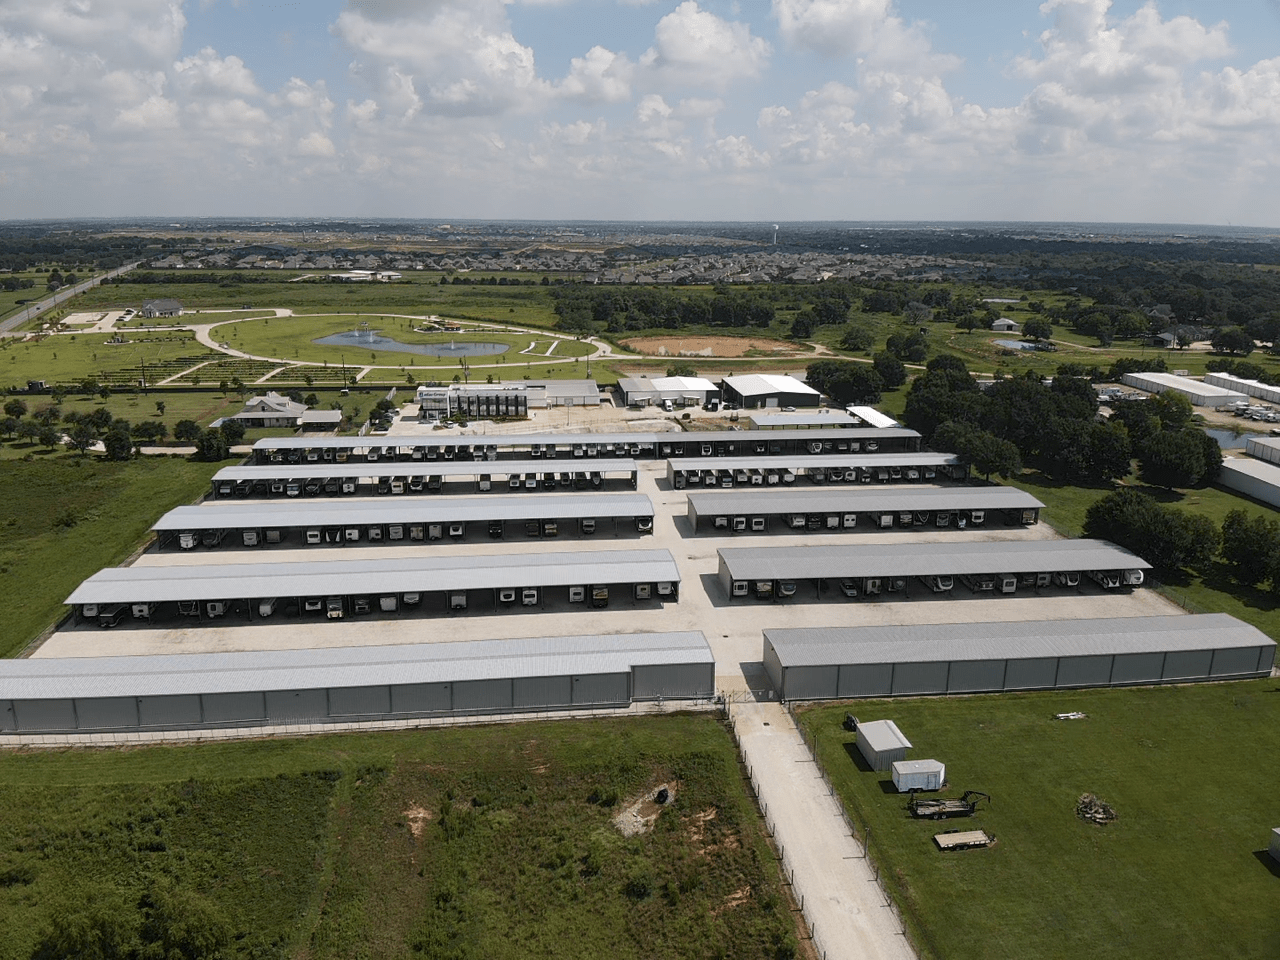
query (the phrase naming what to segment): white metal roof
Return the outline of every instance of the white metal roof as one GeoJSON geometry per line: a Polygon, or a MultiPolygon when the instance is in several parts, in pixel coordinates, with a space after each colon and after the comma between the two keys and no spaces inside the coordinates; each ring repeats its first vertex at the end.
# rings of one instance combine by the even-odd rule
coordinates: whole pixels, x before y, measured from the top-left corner
{"type": "Polygon", "coordinates": [[[855,545],[822,545],[791,547],[755,547],[723,548],[718,551],[720,561],[733,580],[787,580],[816,578],[942,576],[1104,570],[1150,569],[1150,565],[1137,555],[1106,541],[1090,540],[919,542],[855,545]]]}
{"type": "Polygon", "coordinates": [[[1267,462],[1247,457],[1224,457],[1222,464],[1222,471],[1228,473],[1238,473],[1266,483],[1280,490],[1280,466],[1267,462]]]}
{"type": "Polygon", "coordinates": [[[939,773],[944,772],[945,766],[942,762],[932,759],[920,759],[918,760],[909,760],[895,761],[892,765],[893,773],[900,776],[905,774],[918,773],[939,773]]]}
{"type": "Polygon", "coordinates": [[[539,495],[467,498],[381,498],[374,500],[323,499],[259,500],[214,500],[198,506],[181,506],[167,512],[151,529],[161,531],[256,528],[272,526],[288,527],[429,522],[655,516],[652,502],[647,495],[582,493],[571,496],[539,495]]]}
{"type": "Polygon", "coordinates": [[[843,411],[824,410],[817,412],[797,412],[793,413],[759,412],[749,412],[749,419],[756,427],[765,429],[779,427],[793,426],[798,428],[803,426],[812,428],[821,427],[834,429],[855,427],[860,425],[859,421],[843,411]]]}
{"type": "Polygon", "coordinates": [[[634,666],[715,662],[702,632],[600,635],[419,644],[180,655],[0,660],[0,700],[226,693],[295,689],[312,689],[629,672],[634,666]]]}
{"type": "Polygon", "coordinates": [[[105,568],[84,581],[66,600],[68,604],[196,600],[402,593],[514,587],[540,587],[599,583],[680,582],[680,573],[668,550],[607,550],[510,555],[418,557],[368,560],[351,559],[273,563],[179,565],[170,567],[141,566],[105,568]]]}
{"type": "Polygon", "coordinates": [[[688,493],[688,502],[699,516],[741,514],[873,512],[1022,509],[1042,508],[1043,504],[1032,495],[1017,488],[1005,486],[981,486],[935,487],[896,484],[891,486],[819,486],[798,490],[772,488],[760,491],[709,491],[688,493]]]}
{"type": "Polygon", "coordinates": [[[869,406],[849,405],[845,409],[849,413],[873,427],[881,428],[898,426],[898,421],[880,412],[869,406]]]}
{"type": "Polygon", "coordinates": [[[1140,617],[853,627],[766,629],[763,634],[783,667],[827,665],[1071,657],[1136,653],[1272,647],[1276,643],[1256,628],[1225,614],[1140,617]]]}
{"type": "Polygon", "coordinates": [[[624,378],[619,380],[619,386],[627,393],[649,390],[661,392],[695,392],[699,393],[714,392],[718,389],[709,379],[697,377],[674,376],[676,377],[638,378],[624,378]]]}
{"type": "Polygon", "coordinates": [[[1150,391],[1158,392],[1162,389],[1170,389],[1187,394],[1209,398],[1229,400],[1234,399],[1248,399],[1245,394],[1209,384],[1202,381],[1167,373],[1150,372],[1124,374],[1122,380],[1125,384],[1150,391]]]}
{"type": "Polygon", "coordinates": [[[745,375],[725,377],[722,382],[743,396],[747,396],[779,392],[789,393],[809,394],[820,397],[820,392],[792,376],[769,374],[749,374],[745,375]]]}
{"type": "Polygon", "coordinates": [[[858,731],[871,749],[877,753],[897,749],[911,749],[912,745],[893,720],[881,720],[858,723],[858,731]]]}
{"type": "Polygon", "coordinates": [[[737,457],[669,458],[669,467],[677,471],[725,469],[776,469],[799,468],[948,466],[961,462],[956,455],[947,453],[916,452],[912,453],[811,455],[807,454],[737,457]]]}

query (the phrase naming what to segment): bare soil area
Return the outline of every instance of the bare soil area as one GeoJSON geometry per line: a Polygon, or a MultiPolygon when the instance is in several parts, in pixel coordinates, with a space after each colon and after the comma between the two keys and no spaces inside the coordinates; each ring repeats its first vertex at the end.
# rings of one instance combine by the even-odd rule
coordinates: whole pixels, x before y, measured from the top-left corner
{"type": "Polygon", "coordinates": [[[807,345],[799,345],[786,341],[767,338],[696,336],[692,337],[642,337],[620,341],[628,348],[648,355],[678,357],[740,357],[750,355],[791,355],[812,353],[812,348],[807,345]]]}

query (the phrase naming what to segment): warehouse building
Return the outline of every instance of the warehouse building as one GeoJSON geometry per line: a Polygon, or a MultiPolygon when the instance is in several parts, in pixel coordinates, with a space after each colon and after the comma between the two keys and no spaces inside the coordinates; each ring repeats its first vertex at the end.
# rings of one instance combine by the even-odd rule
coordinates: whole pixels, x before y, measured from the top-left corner
{"type": "Polygon", "coordinates": [[[1216,387],[1241,393],[1273,403],[1280,403],[1280,386],[1267,384],[1260,381],[1236,377],[1226,373],[1208,372],[1204,378],[1204,383],[1216,387]]]}
{"type": "Polygon", "coordinates": [[[1280,466],[1250,458],[1224,457],[1217,482],[1224,487],[1280,509],[1280,466]]]}
{"type": "Polygon", "coordinates": [[[822,396],[820,392],[792,376],[764,374],[725,377],[721,383],[721,398],[726,405],[735,405],[742,409],[750,409],[776,407],[816,407],[820,405],[822,396]]]}
{"type": "Polygon", "coordinates": [[[1186,377],[1167,373],[1146,372],[1142,373],[1127,373],[1122,376],[1122,383],[1150,393],[1158,394],[1167,391],[1174,391],[1187,397],[1194,406],[1217,408],[1230,405],[1238,401],[1247,400],[1247,396],[1243,393],[1186,377]]]}
{"type": "Polygon", "coordinates": [[[618,385],[625,406],[661,406],[669,404],[673,407],[703,406],[709,401],[719,399],[721,391],[711,381],[700,377],[660,377],[656,378],[640,377],[636,378],[619,378],[618,385]]]}
{"type": "Polygon", "coordinates": [[[515,461],[450,461],[431,463],[347,463],[229,467],[218,470],[211,483],[213,498],[273,498],[436,494],[462,492],[536,492],[560,490],[587,490],[636,489],[639,468],[633,459],[607,459],[581,462],[515,461]]]}
{"type": "Polygon", "coordinates": [[[850,532],[857,529],[879,531],[922,527],[945,528],[989,525],[995,519],[1007,525],[1029,525],[1037,523],[1043,504],[1027,492],[1006,486],[914,487],[907,485],[891,487],[833,487],[794,489],[795,483],[752,491],[691,492],[687,495],[689,524],[693,532],[765,533],[772,530],[850,532]]]}
{"type": "Polygon", "coordinates": [[[647,495],[597,495],[378,501],[289,500],[277,502],[233,501],[229,503],[178,507],[165,514],[153,527],[158,550],[227,549],[291,547],[314,545],[410,545],[448,540],[608,536],[633,536],[653,533],[654,507],[647,495]]]}
{"type": "Polygon", "coordinates": [[[969,467],[954,454],[918,452],[897,454],[834,455],[721,458],[672,458],[668,460],[667,479],[674,489],[706,487],[725,488],[747,486],[787,488],[798,483],[803,485],[820,484],[961,481],[968,478],[969,467]]]}
{"type": "Polygon", "coordinates": [[[423,462],[493,460],[631,458],[651,459],[678,456],[726,456],[911,452],[920,450],[921,436],[917,431],[899,427],[883,428],[864,427],[834,431],[790,430],[732,430],[707,432],[520,434],[434,438],[403,436],[329,437],[273,437],[260,439],[254,443],[253,458],[257,465],[345,463],[423,462]]]}
{"type": "Polygon", "coordinates": [[[452,384],[437,386],[419,385],[415,393],[415,401],[419,406],[419,420],[424,421],[436,421],[455,416],[490,419],[494,418],[527,417],[529,406],[529,393],[524,383],[508,384],[452,384]]]}
{"type": "Polygon", "coordinates": [[[1100,619],[765,630],[763,660],[776,691],[784,701],[913,695],[969,694],[1023,690],[1097,687],[1266,677],[1272,668],[1276,643],[1255,628],[1225,614],[1100,619]]]}
{"type": "Polygon", "coordinates": [[[1273,464],[1280,464],[1280,437],[1270,436],[1251,436],[1246,439],[1245,451],[1248,455],[1273,464]]]}
{"type": "Polygon", "coordinates": [[[280,651],[98,658],[0,660],[0,734],[219,728],[370,721],[619,707],[646,700],[704,700],[714,696],[714,659],[701,632],[566,637],[280,651]]]}
{"type": "Polygon", "coordinates": [[[1012,595],[1021,589],[1036,591],[1048,588],[1079,588],[1089,581],[1106,590],[1140,586],[1150,565],[1133,553],[1103,540],[1049,540],[847,545],[836,546],[723,548],[718,551],[720,585],[729,598],[820,600],[825,596],[855,599],[888,596],[906,599],[913,589],[922,594],[950,594],[959,584],[975,595],[1012,595]],[[839,589],[827,589],[833,580],[839,589]]]}
{"type": "Polygon", "coordinates": [[[79,623],[87,626],[212,624],[300,619],[307,621],[339,621],[351,617],[418,616],[471,611],[554,610],[607,606],[621,600],[649,605],[677,601],[681,574],[667,550],[617,550],[537,554],[360,559],[104,568],[83,582],[65,602],[75,608],[79,623]]]}

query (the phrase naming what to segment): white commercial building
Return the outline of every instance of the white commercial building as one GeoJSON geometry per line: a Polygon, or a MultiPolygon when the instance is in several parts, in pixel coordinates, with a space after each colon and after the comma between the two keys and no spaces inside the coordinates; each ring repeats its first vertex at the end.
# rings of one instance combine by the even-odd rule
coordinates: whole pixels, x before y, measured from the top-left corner
{"type": "Polygon", "coordinates": [[[1265,384],[1260,381],[1241,378],[1225,373],[1207,373],[1203,379],[1206,384],[1240,392],[1273,403],[1280,403],[1280,386],[1265,384]]]}
{"type": "Polygon", "coordinates": [[[1225,457],[1218,480],[1222,486],[1275,507],[1280,507],[1280,466],[1245,457],[1241,458],[1225,457]]]}
{"type": "Polygon", "coordinates": [[[1187,397],[1194,406],[1211,407],[1216,408],[1230,405],[1238,401],[1247,399],[1246,394],[1189,378],[1166,373],[1146,372],[1125,374],[1122,378],[1123,384],[1151,393],[1159,394],[1169,390],[1180,393],[1187,397]]]}

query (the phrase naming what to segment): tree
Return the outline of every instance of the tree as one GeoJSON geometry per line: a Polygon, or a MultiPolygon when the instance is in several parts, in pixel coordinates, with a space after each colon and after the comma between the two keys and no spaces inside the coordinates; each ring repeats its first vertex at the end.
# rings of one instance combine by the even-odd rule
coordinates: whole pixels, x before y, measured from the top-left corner
{"type": "Polygon", "coordinates": [[[220,428],[229,445],[240,443],[243,439],[246,431],[245,425],[243,421],[232,418],[224,418],[221,424],[220,428]]]}
{"type": "Polygon", "coordinates": [[[88,450],[99,440],[99,434],[92,426],[83,420],[72,425],[67,434],[66,446],[70,449],[78,452],[83,456],[87,455],[88,450]]]}
{"type": "Polygon", "coordinates": [[[201,429],[195,421],[190,419],[183,419],[176,424],[174,430],[174,436],[178,441],[185,442],[192,442],[197,440],[201,434],[201,429]]]}
{"type": "Polygon", "coordinates": [[[1052,325],[1048,319],[1038,316],[1027,319],[1023,326],[1023,332],[1025,336],[1037,341],[1052,339],[1052,325]]]}
{"type": "Polygon", "coordinates": [[[103,438],[104,448],[108,459],[118,461],[124,461],[132,458],[135,447],[127,421],[119,420],[113,424],[103,438]]]}
{"type": "Polygon", "coordinates": [[[1242,584],[1253,586],[1270,577],[1276,564],[1276,556],[1280,551],[1280,523],[1257,514],[1251,515],[1239,508],[1229,512],[1224,519],[1221,530],[1221,557],[1231,566],[1233,576],[1242,584]]]}
{"type": "Polygon", "coordinates": [[[881,352],[874,355],[872,366],[887,388],[896,388],[901,386],[905,383],[907,378],[905,365],[897,358],[888,352],[881,352]]]}
{"type": "Polygon", "coordinates": [[[1098,500],[1087,509],[1084,526],[1084,536],[1110,540],[1138,554],[1158,568],[1171,571],[1186,566],[1202,566],[1209,562],[1217,551],[1220,537],[1218,529],[1208,517],[1162,506],[1149,495],[1131,488],[1122,488],[1098,500]]]}
{"type": "Polygon", "coordinates": [[[1145,402],[1149,413],[1157,417],[1165,430],[1178,430],[1188,425],[1194,413],[1194,409],[1189,398],[1183,394],[1171,390],[1149,397],[1145,402]]]}
{"type": "Polygon", "coordinates": [[[696,368],[691,363],[683,362],[679,362],[671,365],[667,368],[666,377],[694,377],[698,376],[696,368]]]}
{"type": "Polygon", "coordinates": [[[112,394],[111,389],[109,385],[103,384],[98,388],[97,393],[100,399],[105,400],[109,399],[112,394]]]}
{"type": "Polygon", "coordinates": [[[954,453],[966,462],[972,465],[976,472],[989,479],[993,473],[1007,478],[1021,472],[1023,466],[1018,449],[1013,443],[1001,439],[971,423],[951,420],[940,425],[934,433],[930,442],[937,450],[954,453]]]}
{"type": "Polygon", "coordinates": [[[1177,430],[1165,430],[1151,436],[1141,447],[1138,454],[1139,476],[1142,482],[1169,489],[1194,487],[1206,479],[1209,468],[1205,455],[1206,447],[1201,438],[1207,436],[1194,428],[1185,428],[1177,430]]]}
{"type": "Polygon", "coordinates": [[[889,352],[899,359],[907,362],[920,363],[926,359],[928,352],[928,346],[927,337],[917,331],[909,334],[897,333],[888,336],[886,343],[886,347],[889,352]]]}
{"type": "Polygon", "coordinates": [[[7,438],[14,437],[20,421],[16,418],[12,416],[7,416],[0,420],[0,433],[7,438]]]}
{"type": "Polygon", "coordinates": [[[33,415],[33,419],[42,425],[52,425],[58,423],[62,418],[62,410],[56,405],[46,405],[37,410],[33,415]]]}
{"type": "Polygon", "coordinates": [[[1215,352],[1246,356],[1253,352],[1256,346],[1252,336],[1240,326],[1231,326],[1218,329],[1212,337],[1210,343],[1215,352]]]}
{"type": "Polygon", "coordinates": [[[161,400],[155,402],[155,408],[158,416],[164,417],[166,406],[166,402],[161,400]]]}
{"type": "Polygon", "coordinates": [[[15,419],[20,419],[26,416],[28,412],[28,406],[22,399],[13,399],[6,402],[3,409],[6,416],[15,419]]]}
{"type": "Polygon", "coordinates": [[[229,381],[226,379],[221,379],[218,386],[219,391],[225,395],[228,392],[230,385],[229,381]]]}
{"type": "Polygon", "coordinates": [[[201,432],[196,442],[198,459],[207,462],[216,462],[226,459],[229,454],[229,447],[225,434],[220,430],[208,429],[201,432]]]}
{"type": "Polygon", "coordinates": [[[1086,441],[1085,456],[1085,475],[1094,481],[1107,482],[1118,480],[1128,475],[1132,467],[1132,446],[1127,429],[1122,422],[1091,423],[1086,441]]]}
{"type": "Polygon", "coordinates": [[[15,431],[17,438],[21,441],[31,441],[38,437],[40,429],[40,425],[33,420],[28,419],[24,419],[19,421],[15,431]]]}
{"type": "Polygon", "coordinates": [[[57,447],[62,441],[62,433],[57,427],[51,424],[42,424],[38,436],[38,442],[43,446],[51,450],[57,447]]]}
{"type": "Polygon", "coordinates": [[[100,432],[105,432],[111,425],[113,418],[109,410],[104,407],[98,407],[84,415],[84,420],[100,432]]]}
{"type": "Polygon", "coordinates": [[[871,347],[875,341],[875,334],[870,328],[863,324],[852,324],[844,330],[839,344],[843,349],[851,351],[864,351],[871,347]]]}

